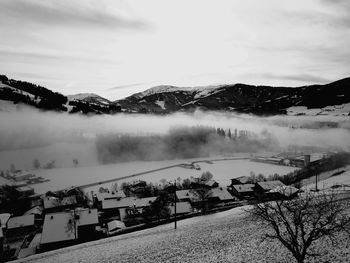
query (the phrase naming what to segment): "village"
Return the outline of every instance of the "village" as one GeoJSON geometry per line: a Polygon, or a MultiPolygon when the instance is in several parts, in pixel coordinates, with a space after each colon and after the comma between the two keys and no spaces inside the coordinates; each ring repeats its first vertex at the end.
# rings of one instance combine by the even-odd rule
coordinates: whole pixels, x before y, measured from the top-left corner
{"type": "MultiPolygon", "coordinates": [[[[200,177],[193,177],[184,179],[178,178],[173,181],[164,180],[162,184],[156,185],[140,179],[119,185],[115,183],[110,188],[100,187],[98,191],[84,192],[80,187],[71,187],[55,192],[50,191],[45,194],[36,194],[29,184],[33,181],[34,175],[17,172],[7,175],[13,179],[17,178],[15,186],[3,186],[0,191],[2,208],[0,216],[0,250],[2,261],[8,261],[55,249],[144,229],[166,223],[174,222],[175,227],[178,220],[200,215],[221,211],[266,200],[291,199],[297,196],[302,191],[298,185],[287,183],[286,178],[277,176],[269,178],[260,175],[242,176],[231,179],[230,185],[220,185],[215,179],[215,175],[204,171],[200,177]],[[26,185],[19,184],[23,180],[27,181],[26,185]]],[[[333,164],[335,154],[312,159],[308,154],[302,158],[286,159],[276,157],[251,159],[260,162],[274,162],[279,165],[294,165],[300,167],[300,171],[288,176],[299,179],[312,169],[315,173],[317,167],[328,166],[332,160],[333,164]]],[[[200,169],[200,165],[196,164],[191,169],[200,169]]],[[[341,161],[338,166],[345,165],[341,161]]]]}

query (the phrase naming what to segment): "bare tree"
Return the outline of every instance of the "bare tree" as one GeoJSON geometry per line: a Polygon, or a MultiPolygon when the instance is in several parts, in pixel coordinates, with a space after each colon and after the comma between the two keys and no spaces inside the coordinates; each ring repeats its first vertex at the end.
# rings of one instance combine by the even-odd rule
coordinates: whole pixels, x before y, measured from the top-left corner
{"type": "Polygon", "coordinates": [[[33,160],[33,168],[38,169],[39,169],[41,165],[39,160],[36,158],[33,160]]]}
{"type": "Polygon", "coordinates": [[[209,202],[208,204],[208,202],[211,197],[212,197],[212,193],[210,189],[202,187],[202,188],[193,189],[192,192],[194,195],[195,199],[199,204],[202,211],[204,214],[208,209],[209,202]]]}
{"type": "Polygon", "coordinates": [[[312,245],[318,240],[327,238],[331,241],[333,245],[338,245],[336,241],[336,235],[344,231],[350,232],[349,200],[341,199],[339,194],[333,193],[307,193],[292,200],[280,200],[256,204],[248,211],[254,221],[260,222],[266,230],[263,237],[265,239],[275,239],[282,243],[292,254],[299,263],[304,262],[306,257],[312,257],[321,256],[316,251],[312,245]]]}

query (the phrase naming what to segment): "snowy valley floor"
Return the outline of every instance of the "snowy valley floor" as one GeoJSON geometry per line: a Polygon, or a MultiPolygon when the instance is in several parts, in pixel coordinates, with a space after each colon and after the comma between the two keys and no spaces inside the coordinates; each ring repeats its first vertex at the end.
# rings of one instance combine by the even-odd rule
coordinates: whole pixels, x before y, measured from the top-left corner
{"type": "MultiPolygon", "coordinates": [[[[235,208],[224,212],[188,219],[178,222],[178,230],[173,230],[173,224],[162,225],[154,228],[132,233],[49,252],[26,258],[21,262],[41,262],[45,263],[58,262],[199,262],[295,262],[289,253],[278,242],[269,242],[261,240],[262,229],[256,224],[250,221],[243,215],[242,208],[235,208]]],[[[322,257],[308,262],[350,262],[350,238],[345,236],[339,236],[339,242],[344,245],[339,248],[334,248],[325,242],[317,244],[319,248],[327,254],[322,257]]]]}

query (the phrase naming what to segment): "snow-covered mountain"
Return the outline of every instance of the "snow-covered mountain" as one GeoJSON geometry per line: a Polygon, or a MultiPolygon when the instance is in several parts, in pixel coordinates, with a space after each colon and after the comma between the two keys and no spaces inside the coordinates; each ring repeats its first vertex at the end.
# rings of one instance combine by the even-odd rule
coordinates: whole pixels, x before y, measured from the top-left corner
{"type": "Polygon", "coordinates": [[[88,93],[73,95],[67,97],[63,95],[32,83],[17,80],[9,79],[4,75],[0,75],[0,111],[11,111],[15,110],[22,105],[27,105],[44,110],[51,110],[72,113],[95,114],[107,114],[120,112],[120,107],[110,102],[110,101],[95,94],[88,93]]]}
{"type": "Polygon", "coordinates": [[[154,87],[143,92],[137,93],[121,100],[115,101],[116,104],[120,105],[123,111],[130,112],[155,113],[166,113],[178,111],[191,111],[197,109],[210,110],[233,111],[266,115],[275,114],[301,114],[290,107],[304,107],[307,109],[320,109],[319,112],[327,113],[336,112],[336,114],[347,115],[347,106],[340,106],[343,104],[350,103],[350,78],[348,78],[324,85],[316,85],[297,87],[283,87],[257,86],[241,84],[200,87],[188,87],[160,86],[154,87]],[[340,114],[339,108],[343,109],[340,114]]]}
{"type": "MultiPolygon", "coordinates": [[[[165,114],[180,111],[190,112],[197,109],[219,111],[230,111],[263,115],[285,114],[294,115],[328,115],[349,116],[350,106],[350,78],[344,79],[324,85],[316,85],[297,87],[283,87],[257,86],[241,84],[193,87],[157,86],[116,101],[112,102],[94,93],[81,93],[67,97],[32,83],[7,79],[5,75],[0,75],[0,101],[11,101],[15,104],[21,103],[26,104],[42,109],[48,110],[63,111],[71,113],[96,114],[111,114],[119,112],[134,113],[148,113],[165,114]]],[[[11,109],[10,105],[6,104],[6,110],[11,109]]]]}
{"type": "Polygon", "coordinates": [[[94,93],[78,93],[80,94],[70,95],[67,96],[69,102],[70,101],[82,101],[86,102],[99,104],[104,105],[110,105],[111,103],[112,102],[94,93]]]}

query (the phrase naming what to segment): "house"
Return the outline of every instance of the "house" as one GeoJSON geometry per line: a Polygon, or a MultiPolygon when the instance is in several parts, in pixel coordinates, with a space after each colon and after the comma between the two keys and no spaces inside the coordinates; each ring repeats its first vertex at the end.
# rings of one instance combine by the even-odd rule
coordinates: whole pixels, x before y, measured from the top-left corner
{"type": "Polygon", "coordinates": [[[230,188],[232,192],[233,195],[238,197],[241,198],[249,199],[253,197],[254,197],[254,184],[238,184],[236,185],[231,185],[230,188]]]}
{"type": "MultiPolygon", "coordinates": [[[[192,207],[190,203],[188,202],[176,202],[176,214],[180,215],[182,214],[186,214],[192,212],[192,207]]],[[[174,215],[175,213],[175,207],[174,203],[172,203],[169,205],[170,215],[174,215]]]]}
{"type": "Polygon", "coordinates": [[[119,200],[126,197],[125,193],[121,190],[120,191],[109,193],[111,192],[98,192],[94,194],[92,194],[93,200],[95,205],[100,209],[102,209],[102,202],[105,200],[110,200],[112,199],[119,200]]]}
{"type": "Polygon", "coordinates": [[[180,190],[176,191],[176,197],[179,202],[186,202],[193,203],[197,201],[198,200],[198,196],[194,189],[188,189],[186,190],[180,190]]]}
{"type": "Polygon", "coordinates": [[[75,211],[75,215],[78,235],[77,235],[79,240],[81,241],[85,241],[90,240],[94,238],[94,234],[96,227],[99,223],[98,216],[98,210],[96,209],[87,209],[77,208],[75,211]]]}
{"type": "Polygon", "coordinates": [[[42,197],[43,201],[43,206],[46,213],[49,212],[61,211],[65,209],[72,209],[76,207],[77,205],[77,201],[75,196],[70,196],[64,197],[61,199],[57,197],[53,196],[47,196],[47,195],[42,197]]]}
{"type": "Polygon", "coordinates": [[[240,177],[239,177],[231,179],[231,184],[230,186],[234,185],[245,184],[251,184],[252,182],[250,178],[246,176],[242,176],[240,177]]]}
{"type": "Polygon", "coordinates": [[[209,194],[209,201],[213,203],[224,203],[231,202],[236,200],[236,198],[231,195],[226,188],[221,187],[218,187],[210,189],[209,194]]]}
{"type": "Polygon", "coordinates": [[[78,241],[85,241],[94,239],[95,235],[95,229],[99,222],[97,209],[77,209],[69,211],[46,214],[44,221],[40,244],[44,249],[44,250],[49,249],[62,247],[74,244],[78,241]]]}
{"type": "Polygon", "coordinates": [[[104,212],[104,216],[105,218],[113,216],[119,216],[120,220],[123,221],[126,215],[131,212],[132,209],[135,212],[142,213],[143,209],[146,207],[151,205],[157,198],[157,197],[138,198],[134,197],[127,197],[119,200],[115,199],[108,199],[102,200],[102,209],[104,212]]]}
{"type": "Polygon", "coordinates": [[[276,197],[274,198],[283,199],[291,199],[297,196],[299,189],[296,188],[292,186],[287,185],[289,186],[283,185],[285,186],[278,186],[274,188],[269,191],[269,194],[272,194],[276,197]]]}
{"type": "Polygon", "coordinates": [[[275,181],[270,181],[258,182],[255,184],[254,189],[255,195],[259,198],[268,197],[273,195],[270,194],[269,196],[269,191],[277,187],[285,186],[282,182],[278,180],[273,180],[275,181]]]}
{"type": "Polygon", "coordinates": [[[47,214],[45,216],[42,233],[40,244],[43,249],[46,250],[45,248],[57,248],[74,244],[77,237],[75,227],[74,214],[71,212],[59,212],[55,213],[47,214]]]}
{"type": "Polygon", "coordinates": [[[27,180],[33,177],[35,177],[35,175],[27,171],[23,170],[17,170],[17,171],[10,173],[10,178],[15,181],[17,182],[27,180]]]}
{"type": "Polygon", "coordinates": [[[35,194],[34,189],[28,186],[19,186],[21,187],[17,187],[16,189],[20,194],[23,197],[27,197],[35,194]]]}
{"type": "Polygon", "coordinates": [[[101,202],[102,200],[115,199],[119,199],[124,198],[126,197],[125,193],[121,190],[114,192],[111,193],[107,192],[101,192],[103,193],[98,192],[95,194],[94,195],[94,196],[98,202],[101,202]]]}
{"type": "Polygon", "coordinates": [[[219,185],[215,180],[211,180],[205,181],[207,180],[203,180],[200,178],[194,178],[190,184],[190,186],[192,189],[203,188],[214,188],[219,186],[219,185]]]}

